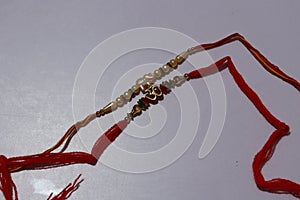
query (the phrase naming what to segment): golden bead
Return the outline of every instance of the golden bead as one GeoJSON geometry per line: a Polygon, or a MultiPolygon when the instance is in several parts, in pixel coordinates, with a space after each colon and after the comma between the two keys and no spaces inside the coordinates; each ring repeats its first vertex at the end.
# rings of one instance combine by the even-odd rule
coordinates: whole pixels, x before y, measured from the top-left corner
{"type": "Polygon", "coordinates": [[[177,61],[175,59],[171,59],[169,62],[170,66],[175,69],[176,69],[177,65],[177,61]]]}
{"type": "Polygon", "coordinates": [[[184,59],[183,62],[186,58],[187,60],[187,58],[189,55],[189,50],[185,51],[184,51],[177,56],[179,56],[183,58],[184,59]]]}
{"type": "Polygon", "coordinates": [[[185,72],[184,77],[188,82],[190,79],[190,78],[188,74],[186,73],[185,72]]]}
{"type": "Polygon", "coordinates": [[[142,110],[140,106],[138,105],[134,105],[134,106],[131,112],[130,113],[132,117],[133,118],[141,114],[142,110]]]}
{"type": "Polygon", "coordinates": [[[177,55],[175,59],[176,59],[177,63],[180,64],[184,61],[184,58],[182,57],[183,56],[177,55]]]}
{"type": "Polygon", "coordinates": [[[99,117],[109,113],[115,110],[116,110],[117,106],[116,102],[114,101],[111,102],[104,107],[99,111],[97,111],[97,117],[99,117]]]}

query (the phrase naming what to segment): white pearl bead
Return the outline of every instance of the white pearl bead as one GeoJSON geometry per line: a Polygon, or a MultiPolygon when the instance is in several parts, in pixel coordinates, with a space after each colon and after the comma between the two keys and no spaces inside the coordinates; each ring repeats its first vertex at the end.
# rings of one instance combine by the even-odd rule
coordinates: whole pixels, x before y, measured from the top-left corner
{"type": "Polygon", "coordinates": [[[158,79],[161,78],[162,74],[162,70],[159,68],[158,70],[157,68],[154,72],[154,76],[158,79]]]}
{"type": "Polygon", "coordinates": [[[117,98],[116,97],[116,102],[119,107],[123,105],[124,104],[124,100],[122,96],[121,96],[117,98]]]}
{"type": "Polygon", "coordinates": [[[168,73],[169,72],[171,68],[170,69],[169,65],[166,64],[162,66],[162,71],[163,69],[164,73],[168,73]]]}
{"type": "Polygon", "coordinates": [[[185,76],[175,76],[173,80],[174,80],[176,86],[179,86],[183,84],[186,80],[184,77],[185,76]]]}
{"type": "Polygon", "coordinates": [[[146,82],[154,83],[156,80],[156,79],[153,73],[147,73],[149,74],[145,74],[143,78],[147,81],[146,82]]]}
{"type": "Polygon", "coordinates": [[[132,95],[133,94],[128,91],[123,94],[123,95],[125,99],[129,101],[132,95]]]}
{"type": "Polygon", "coordinates": [[[176,82],[172,79],[171,79],[168,81],[171,88],[173,88],[176,84],[176,82]]]}
{"type": "Polygon", "coordinates": [[[142,77],[140,78],[136,81],[136,85],[140,85],[138,86],[145,84],[146,82],[146,80],[142,77]]]}
{"type": "Polygon", "coordinates": [[[139,94],[139,85],[133,85],[131,88],[131,89],[135,94],[139,94]]]}
{"type": "Polygon", "coordinates": [[[112,101],[110,105],[111,105],[111,109],[114,110],[117,108],[117,104],[116,101],[112,101]]]}
{"type": "Polygon", "coordinates": [[[178,83],[180,81],[180,77],[178,76],[176,76],[172,79],[176,82],[174,83],[178,83]]]}

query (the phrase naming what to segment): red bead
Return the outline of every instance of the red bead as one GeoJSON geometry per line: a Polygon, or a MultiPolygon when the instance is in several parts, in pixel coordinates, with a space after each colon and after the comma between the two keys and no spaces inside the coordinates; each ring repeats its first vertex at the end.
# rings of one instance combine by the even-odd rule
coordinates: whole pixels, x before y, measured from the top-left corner
{"type": "Polygon", "coordinates": [[[151,106],[150,105],[150,101],[146,98],[143,97],[139,100],[142,101],[146,106],[147,107],[151,106]]]}
{"type": "Polygon", "coordinates": [[[154,87],[153,90],[154,93],[157,94],[161,94],[161,92],[159,88],[158,87],[154,87]]]}
{"type": "Polygon", "coordinates": [[[160,83],[160,88],[163,94],[168,94],[170,91],[167,87],[161,84],[160,83]]]}

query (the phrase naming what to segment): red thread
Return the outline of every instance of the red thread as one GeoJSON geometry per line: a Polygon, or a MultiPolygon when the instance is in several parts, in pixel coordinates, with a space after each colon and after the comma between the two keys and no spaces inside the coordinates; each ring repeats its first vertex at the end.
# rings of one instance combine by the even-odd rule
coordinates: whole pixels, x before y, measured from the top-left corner
{"type": "MultiPolygon", "coordinates": [[[[50,153],[52,149],[43,153],[33,155],[14,157],[8,159],[4,156],[0,155],[0,189],[7,200],[18,199],[17,195],[17,191],[15,185],[12,180],[10,173],[26,170],[35,170],[52,168],[75,164],[86,164],[95,165],[99,157],[103,152],[107,148],[111,142],[113,142],[127,125],[126,121],[122,120],[111,128],[104,134],[102,135],[96,143],[91,154],[80,152],[56,153],[50,153]],[[98,155],[97,159],[94,155],[98,155]],[[104,141],[111,141],[109,142],[102,142],[104,141]]],[[[74,182],[73,184],[69,184],[61,193],[52,198],[54,200],[63,200],[67,198],[78,188],[81,181],[78,182],[79,176],[74,182]]],[[[47,198],[51,199],[52,194],[47,198]]]]}
{"type": "Polygon", "coordinates": [[[51,193],[49,197],[48,196],[47,200],[60,200],[69,198],[73,192],[77,190],[79,188],[80,184],[83,180],[79,180],[81,176],[81,173],[75,180],[73,183],[69,183],[60,193],[53,197],[52,198],[53,193],[51,193]]]}
{"type": "MultiPolygon", "coordinates": [[[[300,199],[300,185],[289,180],[278,178],[273,179],[266,181],[262,175],[261,171],[266,162],[271,158],[275,150],[277,143],[285,136],[289,134],[289,126],[282,122],[273,115],[269,111],[262,102],[259,97],[248,85],[245,81],[240,73],[236,69],[230,57],[226,57],[209,66],[208,67],[193,71],[188,74],[191,79],[200,78],[204,76],[212,74],[227,67],[228,67],[229,71],[233,77],[238,86],[241,90],[248,98],[254,105],[257,109],[272,126],[277,129],[271,135],[265,144],[259,152],[255,155],[252,166],[253,170],[253,175],[258,188],[264,191],[281,194],[291,194],[300,199]]],[[[290,84],[294,86],[298,89],[300,84],[296,81],[291,81],[290,84]]]]}

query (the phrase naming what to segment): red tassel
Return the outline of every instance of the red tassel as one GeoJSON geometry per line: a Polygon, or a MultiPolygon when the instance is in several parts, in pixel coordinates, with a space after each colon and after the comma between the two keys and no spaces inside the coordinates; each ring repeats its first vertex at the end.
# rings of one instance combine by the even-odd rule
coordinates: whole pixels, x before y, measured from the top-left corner
{"type": "Polygon", "coordinates": [[[80,184],[83,180],[84,179],[79,180],[81,176],[81,173],[75,180],[73,183],[69,183],[61,192],[52,198],[53,193],[51,193],[49,197],[48,196],[47,200],[64,200],[69,198],[73,192],[74,192],[79,188],[80,184]]]}

